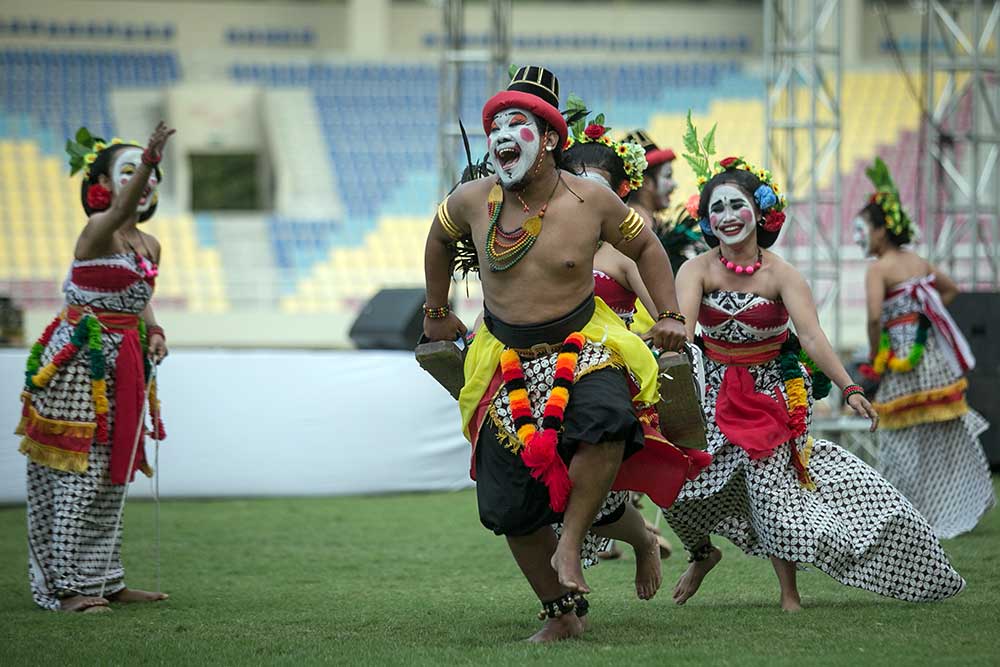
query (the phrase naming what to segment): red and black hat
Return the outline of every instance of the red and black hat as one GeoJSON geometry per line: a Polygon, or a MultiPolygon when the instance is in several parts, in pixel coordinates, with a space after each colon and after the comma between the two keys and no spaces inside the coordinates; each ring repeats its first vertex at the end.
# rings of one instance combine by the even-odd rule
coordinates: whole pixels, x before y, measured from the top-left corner
{"type": "Polygon", "coordinates": [[[655,167],[664,163],[671,162],[676,159],[676,155],[672,149],[661,149],[657,146],[643,129],[635,129],[627,134],[622,142],[629,142],[636,143],[642,146],[646,154],[647,170],[655,167]]]}
{"type": "Polygon", "coordinates": [[[528,110],[548,123],[559,135],[561,144],[565,144],[568,134],[566,121],[558,109],[559,103],[559,86],[557,78],[551,71],[539,66],[524,66],[519,68],[506,89],[490,98],[483,107],[482,116],[484,132],[488,134],[494,116],[504,109],[517,108],[528,110]]]}

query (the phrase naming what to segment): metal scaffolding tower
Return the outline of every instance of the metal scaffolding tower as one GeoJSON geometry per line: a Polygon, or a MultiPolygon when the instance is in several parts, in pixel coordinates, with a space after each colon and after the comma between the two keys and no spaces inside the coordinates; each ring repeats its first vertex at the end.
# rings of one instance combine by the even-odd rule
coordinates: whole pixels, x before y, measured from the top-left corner
{"type": "Polygon", "coordinates": [[[930,23],[930,44],[924,81],[929,115],[926,119],[929,151],[924,163],[926,218],[926,240],[930,261],[945,264],[958,281],[975,289],[1000,289],[1000,177],[997,163],[1000,158],[1000,3],[977,0],[930,0],[926,6],[926,18],[930,23]]]}
{"type": "MultiPolygon", "coordinates": [[[[465,29],[464,0],[442,0],[443,22],[445,35],[440,67],[439,100],[440,120],[439,143],[439,190],[442,198],[457,180],[465,164],[460,158],[463,152],[459,121],[467,66],[486,65],[486,85],[484,100],[504,87],[508,83],[507,70],[510,65],[512,0],[489,0],[490,21],[486,48],[470,48],[465,29]]],[[[465,124],[473,133],[479,124],[478,118],[465,124]]]]}
{"type": "Polygon", "coordinates": [[[788,259],[803,267],[816,299],[824,327],[835,349],[839,349],[841,337],[841,301],[840,256],[842,218],[840,154],[841,139],[842,25],[842,8],[840,0],[764,0],[764,43],[766,90],[765,118],[766,126],[764,163],[784,189],[788,200],[786,230],[782,237],[788,259]]]}

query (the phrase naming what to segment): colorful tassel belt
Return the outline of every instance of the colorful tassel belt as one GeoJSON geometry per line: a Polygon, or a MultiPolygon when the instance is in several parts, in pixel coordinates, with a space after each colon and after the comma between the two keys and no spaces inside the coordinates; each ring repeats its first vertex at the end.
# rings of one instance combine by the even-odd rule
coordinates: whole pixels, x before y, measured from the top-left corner
{"type": "MultiPolygon", "coordinates": [[[[144,365],[143,351],[146,345],[145,326],[139,315],[112,311],[98,311],[69,304],[50,324],[32,348],[26,370],[24,417],[20,430],[33,441],[31,447],[39,457],[44,449],[48,454],[38,461],[64,470],[79,472],[85,471],[91,439],[111,445],[111,482],[122,485],[133,478],[136,469],[147,470],[141,436],[144,426],[140,423],[145,392],[145,378],[148,374],[144,365]],[[87,348],[95,422],[91,424],[80,422],[77,437],[67,438],[64,433],[66,424],[47,419],[37,414],[31,403],[31,396],[48,385],[60,369],[72,360],[83,348],[87,348]],[[115,366],[115,430],[109,433],[106,369],[102,334],[112,330],[122,335],[115,366]],[[74,327],[70,339],[45,366],[41,366],[41,358],[61,320],[74,327]],[[130,471],[129,463],[136,432],[140,433],[139,447],[130,471]]],[[[159,420],[159,408],[154,389],[150,387],[151,411],[159,437],[163,435],[159,420]]]]}
{"type": "Polygon", "coordinates": [[[728,342],[703,336],[704,348],[707,357],[718,363],[733,366],[750,366],[763,364],[772,361],[779,356],[783,344],[787,339],[789,334],[787,330],[777,336],[750,344],[728,342]]]}

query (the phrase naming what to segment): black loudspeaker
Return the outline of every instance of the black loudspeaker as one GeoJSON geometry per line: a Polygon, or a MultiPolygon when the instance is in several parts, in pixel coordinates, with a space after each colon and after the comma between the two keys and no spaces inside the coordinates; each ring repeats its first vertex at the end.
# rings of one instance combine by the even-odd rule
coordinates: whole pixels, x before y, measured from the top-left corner
{"type": "Polygon", "coordinates": [[[1000,293],[992,292],[961,293],[948,307],[959,328],[965,334],[977,362],[976,367],[969,377],[969,389],[967,393],[969,404],[987,419],[991,426],[980,438],[991,465],[995,468],[1000,465],[1000,400],[995,392],[1000,384],[1000,293]]]}
{"type": "Polygon", "coordinates": [[[423,331],[423,306],[425,295],[424,288],[397,288],[395,289],[382,289],[372,297],[358,315],[349,332],[349,337],[358,349],[404,350],[413,351],[423,331]]]}

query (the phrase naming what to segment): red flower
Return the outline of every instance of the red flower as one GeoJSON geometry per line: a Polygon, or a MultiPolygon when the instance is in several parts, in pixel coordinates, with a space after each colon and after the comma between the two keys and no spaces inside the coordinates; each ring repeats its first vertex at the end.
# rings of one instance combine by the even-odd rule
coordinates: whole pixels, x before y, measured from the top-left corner
{"type": "Polygon", "coordinates": [[[628,195],[631,190],[631,186],[627,180],[623,180],[619,187],[617,191],[618,196],[623,199],[628,195]]]}
{"type": "Polygon", "coordinates": [[[584,132],[585,136],[593,140],[595,140],[603,136],[606,131],[605,127],[601,125],[595,124],[590,124],[585,128],[584,132]]]}
{"type": "Polygon", "coordinates": [[[771,210],[766,213],[763,228],[767,231],[772,233],[777,232],[781,229],[785,220],[785,214],[779,211],[771,210]]]}
{"type": "Polygon", "coordinates": [[[733,156],[722,159],[719,164],[724,168],[727,169],[732,166],[739,161],[740,158],[733,156]]]}
{"type": "Polygon", "coordinates": [[[111,192],[103,186],[98,183],[90,186],[87,191],[86,196],[86,203],[89,208],[96,211],[101,211],[105,210],[110,206],[111,200],[111,192]]]}

